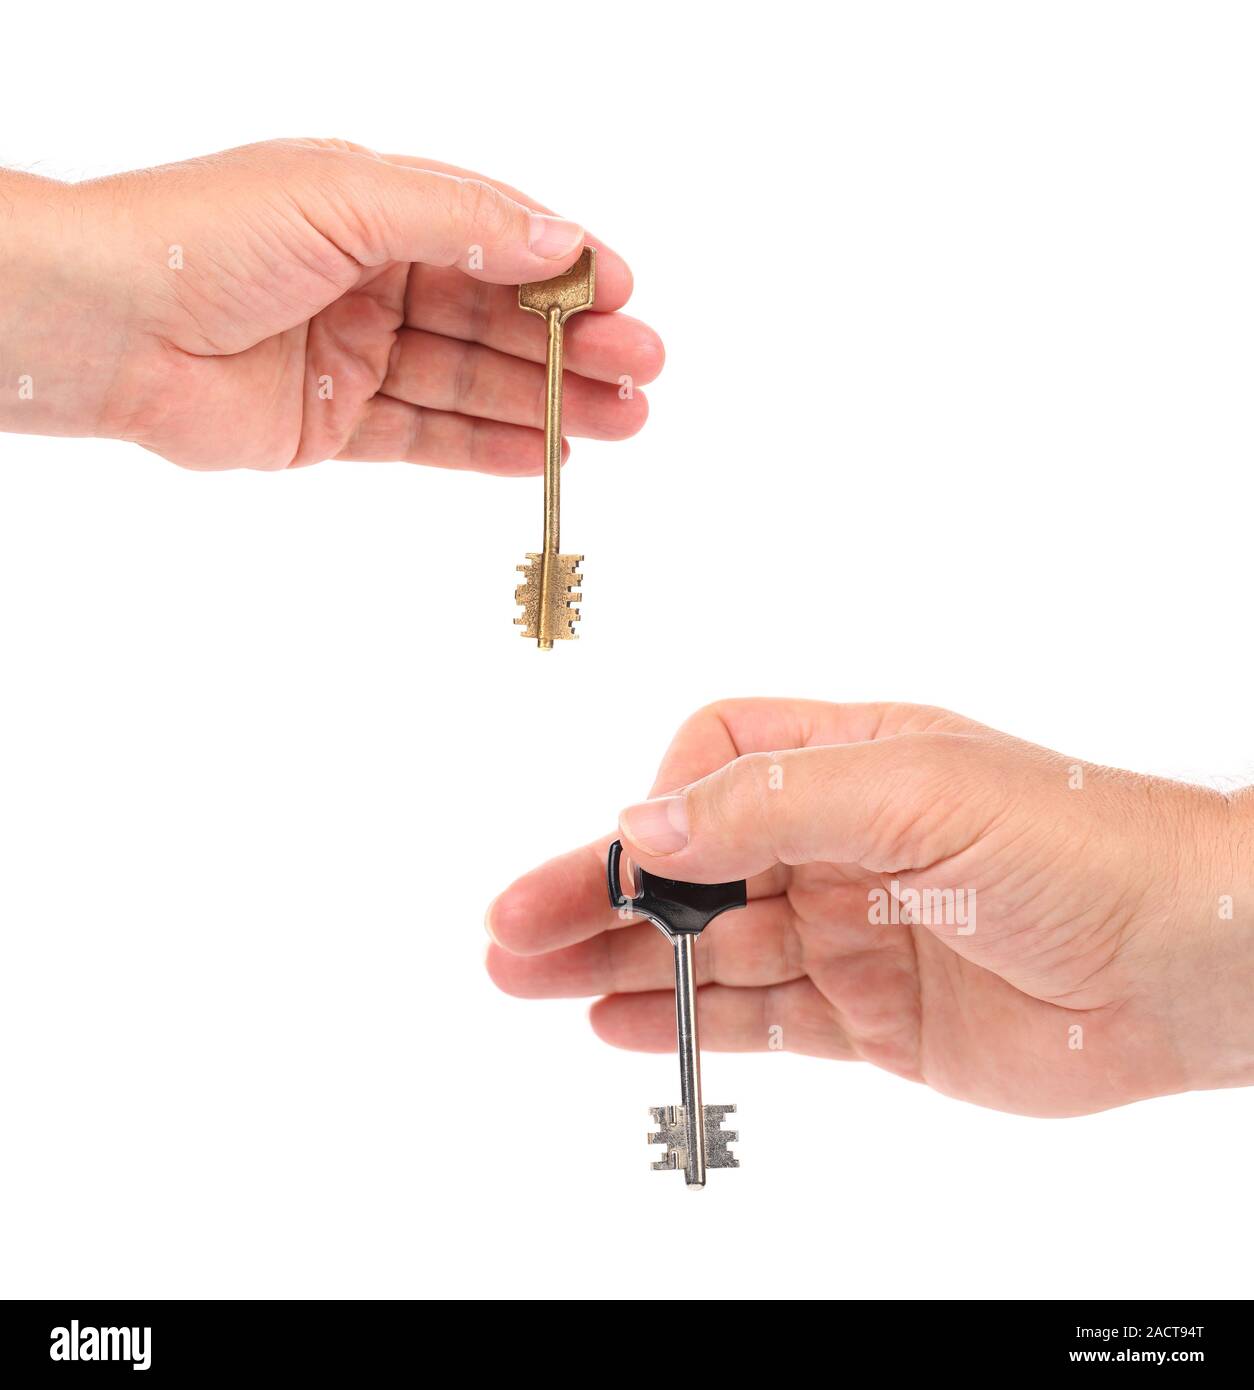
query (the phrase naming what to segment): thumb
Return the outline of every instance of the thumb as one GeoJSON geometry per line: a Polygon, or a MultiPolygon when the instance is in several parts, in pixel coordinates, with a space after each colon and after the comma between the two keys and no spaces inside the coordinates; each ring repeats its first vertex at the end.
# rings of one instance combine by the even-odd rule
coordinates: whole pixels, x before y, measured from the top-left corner
{"type": "Polygon", "coordinates": [[[968,847],[990,819],[990,809],[1004,799],[1005,777],[994,772],[988,744],[973,735],[929,732],[905,734],[876,741],[742,756],[679,792],[628,807],[620,817],[619,830],[634,859],[646,870],[679,880],[713,882],[750,877],[777,866],[821,862],[857,864],[876,873],[921,868],[968,847]]]}
{"type": "Polygon", "coordinates": [[[435,266],[454,266],[476,278],[494,283],[514,284],[551,278],[570,267],[583,247],[586,234],[579,224],[534,211],[486,181],[395,163],[360,148],[301,148],[293,153],[298,166],[299,204],[307,219],[334,244],[366,266],[393,261],[418,262],[435,266]]]}

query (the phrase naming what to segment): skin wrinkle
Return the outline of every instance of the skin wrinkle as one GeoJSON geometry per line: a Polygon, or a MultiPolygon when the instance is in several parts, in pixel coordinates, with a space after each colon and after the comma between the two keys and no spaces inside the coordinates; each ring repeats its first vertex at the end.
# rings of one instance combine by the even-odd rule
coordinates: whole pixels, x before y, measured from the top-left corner
{"type": "MultiPolygon", "coordinates": [[[[493,419],[538,432],[543,426],[542,400],[520,405],[527,382],[542,394],[545,374],[541,365],[524,362],[481,344],[471,344],[403,326],[399,329],[401,350],[391,356],[379,393],[416,406],[493,419]],[[462,398],[454,402],[455,390],[462,398]]],[[[612,439],[631,433],[645,419],[641,395],[628,407],[619,403],[609,385],[576,375],[567,377],[565,421],[569,431],[593,439],[612,439]]]]}
{"type": "Polygon", "coordinates": [[[317,238],[309,248],[299,242],[295,247],[281,242],[279,248],[295,256],[300,266],[339,293],[351,287],[353,280],[367,268],[311,221],[291,191],[285,187],[268,190],[267,204],[278,217],[280,225],[292,228],[308,229],[317,238]],[[342,278],[340,271],[347,272],[342,278]]]}
{"type": "MultiPolygon", "coordinates": [[[[461,222],[454,235],[464,226],[485,228],[493,241],[508,238],[514,219],[514,205],[505,201],[491,185],[482,179],[465,178],[458,181],[462,212],[461,222]]],[[[458,263],[464,254],[468,254],[468,246],[458,248],[449,264],[458,263]]]]}
{"type": "MultiPolygon", "coordinates": [[[[891,970],[894,958],[897,954],[895,942],[887,945],[883,944],[871,945],[844,952],[830,958],[829,963],[833,971],[842,971],[847,975],[855,975],[857,966],[868,963],[878,967],[887,965],[891,970]]],[[[906,936],[912,936],[911,928],[903,924],[906,936]]],[[[848,1022],[848,1011],[842,1007],[842,1014],[848,1022]]],[[[863,1030],[863,1036],[872,1036],[863,1030]]],[[[824,989],[825,997],[831,998],[824,989]]],[[[836,1001],[832,1000],[833,1005],[837,1007],[836,1001]]]]}
{"type": "MultiPolygon", "coordinates": [[[[366,356],[357,346],[345,337],[345,325],[342,316],[325,316],[319,315],[315,318],[331,346],[340,350],[345,357],[365,368],[364,376],[378,384],[382,382],[391,353],[390,346],[381,371],[373,366],[371,357],[366,356]]],[[[384,297],[363,295],[355,291],[343,298],[350,303],[358,298],[367,300],[381,310],[385,320],[397,320],[386,331],[395,344],[397,333],[400,326],[398,309],[394,299],[390,301],[384,297]]]]}
{"type": "Polygon", "coordinates": [[[791,978],[802,977],[808,974],[806,944],[791,897],[786,894],[785,899],[787,907],[783,920],[783,940],[782,949],[785,968],[791,978]]]}
{"type": "MultiPolygon", "coordinates": [[[[230,354],[234,350],[217,346],[207,326],[202,320],[196,306],[192,301],[195,297],[194,292],[182,288],[173,295],[178,302],[180,311],[188,318],[196,329],[203,345],[203,351],[183,347],[167,336],[157,335],[158,341],[175,351],[193,357],[204,358],[230,354]]],[[[227,293],[239,308],[244,308],[243,298],[228,288],[227,293]]]]}
{"type": "Polygon", "coordinates": [[[884,726],[887,714],[886,707],[881,706],[879,710],[874,731],[873,731],[870,742],[878,742],[883,736],[884,726]]]}
{"type": "MultiPolygon", "coordinates": [[[[439,241],[440,249],[425,258],[428,264],[444,267],[456,265],[468,248],[463,245],[462,231],[465,226],[482,227],[482,215],[485,197],[490,190],[484,181],[460,179],[448,176],[432,175],[430,192],[434,208],[443,216],[443,234],[439,241]],[[469,206],[470,216],[463,221],[463,210],[469,206]]],[[[413,171],[417,177],[423,176],[417,171],[413,171]]]]}
{"type": "Polygon", "coordinates": [[[698,936],[695,946],[698,959],[704,956],[708,980],[717,980],[722,977],[717,966],[716,947],[717,935],[712,933],[707,929],[698,936]]]}
{"type": "MultiPolygon", "coordinates": [[[[288,357],[304,362],[308,347],[308,327],[303,325],[300,329],[292,331],[287,340],[288,357]]],[[[280,418],[280,393],[287,388],[285,371],[278,371],[272,383],[267,409],[273,412],[275,418],[280,418]]]]}
{"type": "MultiPolygon", "coordinates": [[[[782,1030],[782,1037],[785,1052],[791,1050],[789,1040],[795,1031],[801,1031],[797,1025],[798,1013],[795,1004],[795,993],[790,982],[786,984],[766,986],[762,991],[759,1033],[764,1045],[769,1042],[771,1026],[779,1026],[782,1030]]],[[[831,1012],[830,1001],[824,1000],[827,1008],[831,1012]]],[[[823,999],[822,994],[815,990],[816,997],[823,999]]],[[[833,1013],[833,1022],[837,1022],[833,1013]]]]}
{"type": "MultiPolygon", "coordinates": [[[[385,384],[394,377],[398,370],[403,351],[403,343],[400,328],[394,333],[392,344],[389,351],[383,379],[385,384]]],[[[389,397],[393,399],[400,399],[395,397],[389,397]]]]}
{"type": "Polygon", "coordinates": [[[473,344],[463,343],[458,349],[458,360],[453,382],[451,411],[461,412],[472,396],[481,359],[482,349],[473,344]]]}
{"type": "MultiPolygon", "coordinates": [[[[1029,890],[1023,897],[1023,889],[1013,888],[1014,910],[1017,916],[1031,915],[1034,903],[1046,899],[1061,871],[1056,861],[1040,864],[1023,886],[1029,890]]],[[[1072,914],[1066,924],[1069,934],[1065,937],[1067,959],[1073,959],[1087,953],[1086,933],[1096,935],[1108,928],[1110,916],[1116,912],[1128,890],[1122,890],[1113,904],[1103,910],[1103,918],[1085,929],[1082,917],[1072,914]]],[[[1061,942],[1051,943],[1046,937],[1036,949],[1021,957],[1026,963],[1049,963],[1051,956],[1064,948],[1061,942]]],[[[1106,965],[1111,964],[1118,954],[1117,932],[1106,955],[1106,965]]],[[[1020,941],[1033,939],[1034,928],[1022,928],[1015,934],[1020,941]]],[[[1090,972],[1070,993],[1078,993],[1096,972],[1090,972]]],[[[1048,923],[1050,933],[1056,931],[1057,923],[1048,923]]]]}
{"type": "Polygon", "coordinates": [[[764,977],[771,983],[787,983],[804,977],[806,972],[790,961],[787,943],[790,932],[787,902],[758,898],[753,905],[756,910],[748,920],[741,920],[742,914],[731,914],[718,920],[699,936],[697,944],[698,963],[708,959],[712,980],[729,985],[751,984],[764,977]]]}
{"type": "Polygon", "coordinates": [[[896,743],[894,764],[878,784],[879,802],[870,810],[863,836],[863,846],[875,847],[875,859],[889,861],[885,872],[898,873],[911,867],[912,854],[907,847],[919,837],[920,827],[934,815],[934,805],[941,799],[939,791],[931,791],[930,795],[902,794],[901,783],[917,784],[923,781],[918,768],[908,757],[903,761],[899,738],[912,736],[895,736],[885,741],[896,743]]]}
{"type": "Polygon", "coordinates": [[[351,297],[372,302],[397,320],[393,332],[394,337],[404,327],[403,301],[404,287],[399,281],[395,289],[389,287],[390,281],[402,265],[398,262],[388,262],[368,275],[344,294],[341,298],[351,297]]]}
{"type": "MultiPolygon", "coordinates": [[[[317,189],[317,196],[322,204],[321,211],[330,215],[332,226],[324,225],[324,219],[314,215],[305,201],[296,200],[304,221],[330,243],[352,265],[363,269],[380,265],[389,259],[385,249],[372,243],[377,242],[378,208],[365,209],[361,190],[352,179],[342,182],[328,179],[317,189]],[[348,197],[350,186],[356,196],[348,197]]],[[[385,226],[389,219],[385,216],[383,220],[385,226]]],[[[296,199],[296,189],[292,195],[296,199]]]]}
{"type": "Polygon", "coordinates": [[[306,311],[308,299],[321,299],[328,303],[354,289],[361,277],[369,269],[347,254],[302,214],[296,204],[285,194],[272,207],[278,222],[248,214],[242,221],[261,242],[258,253],[273,252],[269,259],[262,258],[258,279],[268,295],[282,300],[279,284],[283,278],[291,280],[290,266],[294,265],[314,282],[314,291],[286,301],[292,311],[306,311]],[[286,215],[280,201],[288,210],[286,215]]]}
{"type": "Polygon", "coordinates": [[[483,342],[487,340],[487,333],[490,326],[491,305],[492,301],[491,294],[492,286],[486,282],[480,281],[475,283],[469,311],[469,340],[473,342],[483,342]]]}
{"type": "MultiPolygon", "coordinates": [[[[637,993],[625,984],[623,961],[628,958],[632,932],[638,927],[642,930],[636,941],[657,938],[659,946],[664,939],[653,924],[641,918],[628,928],[609,928],[592,939],[600,939],[602,968],[611,976],[611,982],[604,994],[637,993]]],[[[723,966],[721,938],[726,932],[729,944],[735,944],[734,923],[719,931],[712,927],[699,935],[696,945],[697,982],[702,985],[713,983],[736,987],[736,982],[744,977],[745,971],[732,965],[723,966]]],[[[765,934],[772,948],[764,967],[755,955],[757,969],[765,968],[780,978],[771,983],[790,983],[805,978],[805,972],[789,961],[783,942],[787,924],[772,918],[754,924],[754,937],[765,934]]]]}
{"type": "Polygon", "coordinates": [[[728,747],[738,756],[743,751],[737,746],[737,741],[725,716],[725,705],[717,703],[707,706],[703,712],[712,715],[721,728],[728,747]]]}
{"type": "MultiPolygon", "coordinates": [[[[810,987],[815,1001],[819,1004],[821,1012],[826,1015],[829,1028],[836,1034],[835,1045],[839,1057],[843,1051],[847,1060],[865,1060],[858,1046],[858,1039],[849,1029],[842,1011],[837,1004],[816,985],[812,981],[810,987]]],[[[795,1005],[795,995],[790,992],[787,996],[787,1002],[781,1012],[785,1017],[783,1021],[785,1050],[794,1051],[787,1042],[794,1029],[794,1022],[800,1014],[795,1005]]]]}
{"type": "MultiPolygon", "coordinates": [[[[203,302],[211,294],[224,294],[241,313],[241,317],[247,314],[251,308],[250,296],[243,289],[240,275],[215,255],[207,244],[197,248],[197,258],[215,271],[217,275],[201,289],[201,277],[187,275],[186,271],[180,272],[178,278],[172,282],[176,298],[199,326],[199,321],[182,297],[194,294],[203,302]]],[[[184,349],[197,356],[229,355],[255,345],[256,339],[235,345],[215,340],[205,329],[201,331],[209,350],[205,353],[197,353],[190,349],[184,349]]]]}
{"type": "Polygon", "coordinates": [[[1100,1005],[1069,1004],[1068,1000],[1085,994],[1091,984],[1109,971],[1117,960],[1120,954],[1122,944],[1117,938],[1111,942],[1109,950],[1097,962],[1089,972],[1081,977],[1072,988],[1064,993],[1044,997],[1042,1001],[1060,1008],[1086,1010],[1104,1007],[1100,1005]]]}
{"type": "Polygon", "coordinates": [[[1053,859],[1035,860],[1025,852],[1018,857],[1016,868],[1001,869],[1002,859],[993,859],[993,867],[1001,870],[999,888],[999,895],[1006,898],[1016,916],[1031,916],[1034,905],[1048,894],[1058,875],[1059,867],[1053,859]]]}
{"type": "MultiPolygon", "coordinates": [[[[895,952],[895,941],[887,945],[879,944],[852,952],[842,951],[837,942],[833,942],[833,950],[825,956],[825,971],[829,970],[838,975],[849,974],[849,965],[856,960],[886,956],[890,965],[895,952]]],[[[817,990],[837,1020],[844,1035],[856,1048],[860,1042],[874,1044],[882,1041],[852,1027],[848,1014],[816,980],[817,990]]],[[[891,1034],[887,1041],[890,1046],[895,1038],[902,1038],[907,1051],[914,1060],[913,1065],[918,1068],[918,1038],[920,1026],[917,1014],[903,1020],[902,1026],[891,1034]]],[[[825,935],[839,932],[839,926],[824,917],[809,919],[808,923],[818,935],[825,935]]],[[[918,959],[912,932],[906,929],[914,969],[916,990],[918,986],[918,959]]]]}
{"type": "MultiPolygon", "coordinates": [[[[916,980],[914,995],[915,1015],[914,1025],[915,1041],[915,1066],[918,1081],[930,1085],[928,1064],[929,1044],[927,1028],[927,985],[920,944],[913,928],[909,930],[910,942],[916,980]]],[[[955,975],[960,966],[955,957],[954,963],[946,962],[948,967],[939,972],[949,995],[949,1008],[945,1015],[938,1009],[933,1011],[934,1016],[948,1016],[959,1011],[960,1003],[954,984],[955,975]]],[[[931,997],[935,998],[936,990],[932,989],[931,997]]]]}
{"type": "Polygon", "coordinates": [[[410,460],[418,459],[421,455],[421,444],[427,418],[427,412],[416,408],[410,412],[409,436],[406,448],[406,458],[410,460]]]}
{"type": "MultiPolygon", "coordinates": [[[[1004,811],[994,808],[990,813],[990,818],[981,828],[967,832],[968,848],[986,842],[1000,821],[1006,818],[1004,811]]],[[[927,869],[932,869],[953,858],[952,854],[933,859],[930,864],[925,865],[927,869]]],[[[937,804],[943,804],[950,794],[942,787],[935,795],[937,804]]],[[[958,774],[954,775],[955,790],[953,800],[957,800],[963,790],[958,774]]],[[[969,797],[963,797],[963,805],[969,809],[971,803],[969,797]]]]}
{"type": "MultiPolygon", "coordinates": [[[[350,386],[353,381],[352,368],[354,364],[360,369],[360,377],[369,387],[365,397],[374,396],[386,375],[386,359],[381,374],[366,355],[355,344],[348,341],[337,319],[319,315],[320,324],[328,346],[327,358],[338,361],[343,358],[349,365],[348,373],[337,369],[332,375],[336,378],[345,378],[350,386]]],[[[314,425],[330,440],[327,448],[311,451],[320,457],[333,457],[344,449],[352,433],[356,415],[344,419],[333,433],[326,428],[326,418],[324,414],[314,425]]],[[[300,458],[306,446],[306,426],[311,423],[306,402],[302,401],[301,432],[295,452],[284,466],[287,467],[300,458]]],[[[397,319],[392,331],[394,347],[396,330],[400,326],[401,314],[394,297],[390,304],[377,296],[369,298],[391,318],[397,319]]],[[[316,384],[320,375],[320,364],[310,358],[310,344],[307,338],[304,373],[306,385],[311,381],[316,384]]],[[[341,412],[333,411],[331,417],[339,422],[341,412]]]]}
{"type": "MultiPolygon", "coordinates": [[[[610,386],[616,399],[620,373],[634,376],[641,387],[656,376],[662,365],[662,349],[652,341],[651,331],[624,315],[595,310],[575,316],[566,329],[566,355],[567,386],[571,377],[610,386]]],[[[420,297],[412,289],[406,299],[406,327],[457,342],[473,341],[466,305],[468,278],[456,271],[444,278],[424,278],[420,297]],[[463,283],[462,293],[453,296],[446,283],[449,278],[463,283]]],[[[516,292],[507,296],[506,286],[488,286],[487,295],[495,296],[488,313],[487,327],[481,329],[482,346],[522,362],[544,367],[546,338],[544,324],[533,314],[520,314],[516,292]]],[[[636,391],[634,399],[645,400],[644,392],[636,391]]]]}
{"type": "MultiPolygon", "coordinates": [[[[1031,894],[1026,900],[1022,900],[1019,889],[1003,883],[1002,888],[1008,888],[1008,895],[1015,899],[1014,910],[1017,916],[1030,912],[1031,906],[1041,892],[1048,892],[1049,888],[1058,876],[1058,866],[1051,861],[1039,867],[1037,872],[1029,882],[1040,880],[1044,885],[1042,889],[1031,894]]],[[[1045,946],[1039,953],[1020,958],[1026,961],[1048,959],[1049,946],[1045,946]]],[[[1030,839],[1029,831],[1025,828],[1022,832],[1014,836],[1009,844],[1014,846],[1030,839]]],[[[974,841],[958,857],[959,859],[975,852],[979,841],[974,841]]],[[[1073,1007],[1061,1004],[1061,998],[1038,996],[1045,1002],[1057,1003],[1061,1007],[1073,1007]]],[[[946,867],[946,861],[937,861],[927,873],[946,867]]],[[[1016,939],[1021,941],[1029,933],[1021,929],[1016,935],[1016,939]]],[[[944,875],[945,879],[960,878],[964,876],[950,872],[944,875]]],[[[919,877],[918,872],[902,876],[917,881],[919,877]]],[[[1068,956],[1074,954],[1070,939],[1068,939],[1068,956]]],[[[1116,952],[1113,948],[1108,960],[1113,960],[1116,952]]],[[[1079,986],[1068,994],[1080,993],[1079,986]]],[[[948,862],[951,869],[957,861],[953,860],[948,862]]],[[[1090,976],[1099,973],[1100,966],[1098,971],[1090,972],[1090,976]]]]}
{"type": "MultiPolygon", "coordinates": [[[[480,311],[484,315],[481,329],[472,324],[466,324],[457,332],[442,328],[440,335],[454,340],[487,342],[505,337],[504,313],[517,313],[516,302],[500,301],[493,292],[501,287],[477,281],[477,299],[487,308],[480,311]]],[[[422,289],[416,291],[412,303],[407,300],[407,325],[420,331],[433,331],[423,328],[416,310],[420,299],[429,311],[443,307],[448,318],[460,317],[458,298],[440,277],[420,275],[417,280],[422,289]]],[[[544,329],[536,315],[526,315],[521,326],[536,344],[536,354],[524,360],[543,362],[545,342],[544,329]]],[[[587,315],[579,315],[571,322],[567,330],[568,350],[579,341],[587,315]]],[[[420,272],[427,268],[419,266],[414,269],[420,272]]]]}
{"type": "Polygon", "coordinates": [[[798,857],[784,852],[780,847],[777,831],[775,809],[778,804],[769,786],[771,760],[769,754],[763,753],[742,754],[738,761],[740,771],[735,781],[743,787],[747,781],[754,810],[754,818],[761,838],[765,843],[772,859],[785,864],[791,864],[798,857]]]}

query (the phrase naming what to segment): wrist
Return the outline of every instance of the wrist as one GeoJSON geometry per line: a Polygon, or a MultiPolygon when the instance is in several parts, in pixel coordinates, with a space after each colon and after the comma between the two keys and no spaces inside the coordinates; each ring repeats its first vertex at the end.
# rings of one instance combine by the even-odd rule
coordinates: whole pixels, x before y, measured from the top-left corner
{"type": "Polygon", "coordinates": [[[88,196],[79,187],[26,174],[0,171],[0,430],[24,433],[79,436],[108,434],[115,405],[115,383],[130,351],[125,308],[127,281],[108,268],[103,234],[108,228],[107,209],[98,195],[88,196]]]}
{"type": "Polygon", "coordinates": [[[1190,892],[1196,908],[1182,951],[1172,953],[1168,1012],[1181,1015],[1173,1020],[1193,1089],[1254,1085],[1254,788],[1231,796],[1214,795],[1202,824],[1197,828],[1196,859],[1201,869],[1190,892]]]}

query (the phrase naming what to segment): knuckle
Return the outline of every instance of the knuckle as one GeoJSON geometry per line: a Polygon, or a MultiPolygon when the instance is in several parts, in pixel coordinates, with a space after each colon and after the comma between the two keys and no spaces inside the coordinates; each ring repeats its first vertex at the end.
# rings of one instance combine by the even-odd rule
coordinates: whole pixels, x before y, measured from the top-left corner
{"type": "Polygon", "coordinates": [[[450,265],[458,263],[469,251],[473,243],[490,243],[500,231],[504,215],[500,206],[504,201],[499,193],[483,180],[451,177],[446,175],[431,175],[426,179],[431,209],[440,216],[440,263],[450,265]]]}
{"type": "Polygon", "coordinates": [[[955,812],[965,808],[973,781],[981,781],[987,766],[987,745],[977,737],[932,730],[905,733],[883,745],[886,756],[876,771],[877,786],[867,829],[867,842],[880,867],[888,870],[917,867],[938,858],[947,839],[944,829],[955,812]]]}
{"type": "Polygon", "coordinates": [[[373,158],[378,158],[377,153],[367,147],[345,139],[333,137],[304,137],[296,139],[266,142],[278,146],[284,146],[313,152],[363,155],[373,158]]]}
{"type": "Polygon", "coordinates": [[[477,344],[463,343],[456,350],[456,364],[452,389],[452,409],[460,413],[467,413],[467,407],[473,402],[482,356],[477,344]]]}
{"type": "Polygon", "coordinates": [[[721,800],[720,812],[726,829],[738,838],[747,838],[766,847],[773,857],[783,862],[791,862],[796,848],[789,843],[781,814],[781,798],[770,790],[771,769],[775,760],[769,752],[755,752],[739,756],[726,767],[726,794],[721,800]]]}
{"type": "Polygon", "coordinates": [[[481,233],[496,233],[508,230],[511,219],[509,202],[495,189],[483,180],[475,179],[463,179],[461,183],[461,209],[465,226],[481,233]]]}
{"type": "Polygon", "coordinates": [[[903,735],[902,741],[893,747],[893,755],[884,773],[883,786],[890,800],[904,806],[928,805],[952,790],[963,773],[965,765],[959,749],[955,748],[945,735],[921,733],[903,735]]]}
{"type": "Polygon", "coordinates": [[[939,722],[956,720],[957,716],[947,709],[933,705],[905,702],[886,707],[895,710],[902,716],[907,730],[918,732],[925,732],[933,728],[939,722]]]}
{"type": "Polygon", "coordinates": [[[736,742],[733,732],[733,723],[737,707],[745,702],[729,698],[723,698],[700,707],[683,721],[676,734],[672,746],[698,743],[707,738],[710,732],[721,730],[731,748],[736,750],[736,742]]]}

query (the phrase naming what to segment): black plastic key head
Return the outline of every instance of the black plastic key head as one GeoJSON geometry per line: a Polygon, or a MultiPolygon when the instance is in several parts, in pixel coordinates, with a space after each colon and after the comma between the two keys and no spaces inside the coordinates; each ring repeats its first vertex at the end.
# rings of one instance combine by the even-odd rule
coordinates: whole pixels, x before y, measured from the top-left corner
{"type": "Polygon", "coordinates": [[[661,877],[635,866],[638,888],[634,896],[629,897],[622,891],[620,877],[622,842],[616,840],[610,846],[607,859],[607,881],[611,907],[628,909],[651,920],[669,938],[679,935],[700,933],[713,919],[726,911],[745,907],[747,902],[746,880],[710,884],[691,883],[661,877]]]}

